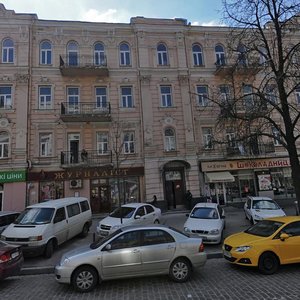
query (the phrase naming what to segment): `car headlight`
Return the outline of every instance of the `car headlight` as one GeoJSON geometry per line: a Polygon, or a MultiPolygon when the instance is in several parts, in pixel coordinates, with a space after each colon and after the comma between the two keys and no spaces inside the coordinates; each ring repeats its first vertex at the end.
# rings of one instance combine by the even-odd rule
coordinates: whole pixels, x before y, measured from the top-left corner
{"type": "Polygon", "coordinates": [[[219,232],[219,229],[213,229],[215,230],[211,230],[210,229],[209,234],[214,235],[219,234],[220,230],[219,232]]]}
{"type": "Polygon", "coordinates": [[[122,227],[122,225],[115,225],[111,227],[111,229],[116,230],[122,227]]]}
{"type": "Polygon", "coordinates": [[[191,231],[188,227],[184,227],[184,231],[190,233],[191,231]]]}
{"type": "Polygon", "coordinates": [[[237,247],[235,251],[238,252],[244,252],[248,251],[251,247],[252,246],[239,246],[241,247],[237,247]]]}
{"type": "Polygon", "coordinates": [[[0,240],[5,241],[6,239],[6,237],[2,235],[1,234],[0,240]]]}

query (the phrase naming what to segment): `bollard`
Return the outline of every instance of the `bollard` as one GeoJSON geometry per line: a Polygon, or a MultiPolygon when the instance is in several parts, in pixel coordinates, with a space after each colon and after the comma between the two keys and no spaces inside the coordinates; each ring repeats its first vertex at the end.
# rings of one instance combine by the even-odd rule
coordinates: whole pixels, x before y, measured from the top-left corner
{"type": "Polygon", "coordinates": [[[297,217],[299,215],[299,211],[298,202],[297,200],[294,201],[296,212],[297,217]]]}

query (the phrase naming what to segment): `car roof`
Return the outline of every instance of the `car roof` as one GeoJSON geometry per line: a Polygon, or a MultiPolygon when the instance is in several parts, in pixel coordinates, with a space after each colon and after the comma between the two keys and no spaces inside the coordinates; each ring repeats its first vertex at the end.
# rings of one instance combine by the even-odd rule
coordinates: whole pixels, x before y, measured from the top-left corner
{"type": "Polygon", "coordinates": [[[0,216],[8,215],[15,214],[20,214],[20,212],[14,211],[0,211],[0,216]]]}
{"type": "Polygon", "coordinates": [[[130,225],[119,228],[124,232],[124,231],[137,230],[141,230],[148,229],[146,230],[153,229],[166,229],[173,230],[169,226],[160,224],[155,224],[151,225],[130,225]]]}
{"type": "Polygon", "coordinates": [[[60,207],[64,205],[67,205],[75,203],[86,200],[88,199],[84,197],[67,197],[69,198],[64,198],[52,200],[50,200],[43,202],[35,204],[28,206],[28,208],[32,208],[36,207],[43,208],[41,207],[48,208],[55,208],[60,207]]]}
{"type": "Polygon", "coordinates": [[[269,197],[255,196],[249,196],[250,199],[255,200],[268,200],[275,201],[273,199],[269,197]]]}
{"type": "Polygon", "coordinates": [[[135,208],[140,207],[146,205],[150,205],[147,203],[127,203],[121,206],[124,207],[134,207],[135,208]]]}
{"type": "Polygon", "coordinates": [[[288,223],[296,221],[300,221],[300,216],[284,216],[280,217],[276,217],[268,218],[265,220],[280,221],[278,222],[288,223]]]}
{"type": "Polygon", "coordinates": [[[202,202],[198,203],[194,206],[197,207],[204,207],[213,208],[217,208],[218,204],[217,203],[209,202],[202,202]]]}

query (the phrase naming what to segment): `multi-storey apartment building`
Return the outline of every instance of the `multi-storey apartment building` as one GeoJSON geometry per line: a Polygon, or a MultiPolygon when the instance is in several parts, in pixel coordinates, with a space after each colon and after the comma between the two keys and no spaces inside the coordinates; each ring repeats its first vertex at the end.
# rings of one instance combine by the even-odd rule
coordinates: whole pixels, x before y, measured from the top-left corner
{"type": "MultiPolygon", "coordinates": [[[[230,128],[223,129],[227,140],[226,145],[213,145],[212,141],[218,108],[208,104],[212,87],[218,87],[222,97],[227,97],[227,82],[228,68],[226,40],[230,28],[190,26],[185,19],[151,19],[140,17],[132,18],[129,24],[98,23],[67,21],[41,20],[34,14],[18,14],[0,4],[0,33],[1,49],[0,72],[0,209],[22,209],[25,205],[60,197],[77,195],[90,197],[93,213],[105,212],[118,205],[118,201],[150,201],[155,194],[161,206],[171,209],[184,204],[184,194],[189,189],[195,198],[210,195],[227,200],[229,196],[241,197],[250,192],[254,194],[273,193],[271,186],[263,187],[263,180],[272,181],[273,186],[288,187],[291,181],[288,156],[283,147],[272,140],[257,141],[254,148],[249,152],[235,142],[234,135],[230,128]]],[[[245,93],[255,79],[255,73],[249,68],[241,76],[246,83],[245,93]]]]}

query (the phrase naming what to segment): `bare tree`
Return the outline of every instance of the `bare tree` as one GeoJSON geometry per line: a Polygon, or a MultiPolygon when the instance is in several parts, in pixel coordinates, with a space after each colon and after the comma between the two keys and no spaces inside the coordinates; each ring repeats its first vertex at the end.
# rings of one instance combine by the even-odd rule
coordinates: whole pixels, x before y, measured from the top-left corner
{"type": "Polygon", "coordinates": [[[300,4],[298,0],[246,0],[242,1],[230,0],[223,0],[224,21],[232,28],[228,37],[228,47],[230,55],[222,61],[217,62],[217,71],[227,78],[229,97],[224,96],[224,91],[214,93],[212,100],[219,109],[217,127],[224,129],[224,125],[233,127],[238,133],[237,141],[243,143],[247,141],[249,145],[257,144],[259,139],[264,140],[275,141],[286,149],[289,155],[292,173],[292,180],[300,209],[300,166],[297,148],[297,144],[300,136],[300,44],[300,4]]]}

